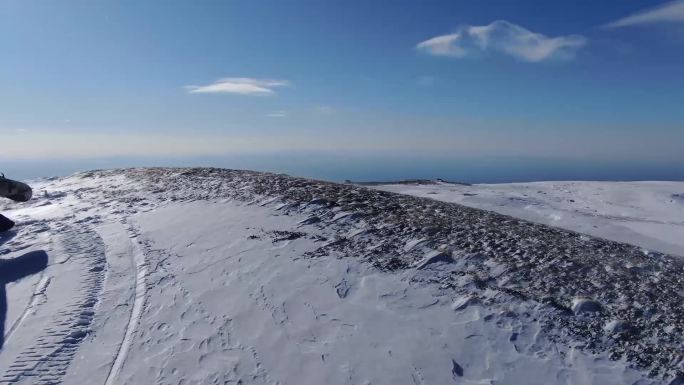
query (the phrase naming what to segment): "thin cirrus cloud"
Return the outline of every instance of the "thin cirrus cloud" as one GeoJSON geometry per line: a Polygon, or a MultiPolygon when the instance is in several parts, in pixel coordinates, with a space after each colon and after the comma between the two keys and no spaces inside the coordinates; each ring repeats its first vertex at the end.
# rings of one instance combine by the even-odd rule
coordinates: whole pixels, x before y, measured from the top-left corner
{"type": "Polygon", "coordinates": [[[211,84],[202,86],[185,86],[189,93],[205,93],[228,94],[250,95],[259,96],[266,96],[275,94],[274,88],[280,87],[289,86],[290,82],[286,80],[265,79],[247,78],[222,78],[211,84]]]}
{"type": "Polygon", "coordinates": [[[679,23],[684,22],[684,0],[679,0],[666,3],[654,8],[641,11],[634,14],[604,25],[603,27],[608,29],[646,24],[667,23],[679,23]]]}
{"type": "Polygon", "coordinates": [[[287,112],[283,110],[279,110],[277,111],[273,111],[267,114],[267,117],[278,118],[283,118],[288,116],[287,112]]]}
{"type": "Polygon", "coordinates": [[[502,20],[497,20],[488,25],[480,26],[463,26],[453,33],[434,37],[418,44],[415,48],[430,55],[463,58],[473,56],[487,52],[493,52],[510,56],[526,62],[539,62],[554,58],[570,58],[586,44],[586,39],[579,35],[572,35],[552,37],[530,31],[518,25],[502,20]]]}

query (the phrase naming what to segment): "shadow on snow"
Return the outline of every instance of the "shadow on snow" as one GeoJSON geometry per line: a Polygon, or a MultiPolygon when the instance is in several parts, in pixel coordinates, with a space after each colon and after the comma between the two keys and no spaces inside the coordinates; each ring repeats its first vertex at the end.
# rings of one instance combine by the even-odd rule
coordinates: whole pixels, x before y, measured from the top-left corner
{"type": "Polygon", "coordinates": [[[48,263],[48,256],[46,252],[42,250],[29,252],[13,259],[0,259],[0,350],[3,346],[5,337],[5,323],[8,307],[6,284],[17,281],[30,275],[38,273],[46,268],[48,263]]]}

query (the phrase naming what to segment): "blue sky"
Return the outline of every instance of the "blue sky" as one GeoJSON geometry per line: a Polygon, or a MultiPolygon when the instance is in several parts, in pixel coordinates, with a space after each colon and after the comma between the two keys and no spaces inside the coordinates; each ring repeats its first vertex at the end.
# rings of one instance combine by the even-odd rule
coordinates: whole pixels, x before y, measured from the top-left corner
{"type": "Polygon", "coordinates": [[[620,1],[358,1],[63,1],[5,0],[0,8],[0,132],[3,144],[0,159],[68,159],[125,156],[191,157],[299,151],[477,156],[517,156],[587,160],[684,162],[684,2],[620,1]]]}

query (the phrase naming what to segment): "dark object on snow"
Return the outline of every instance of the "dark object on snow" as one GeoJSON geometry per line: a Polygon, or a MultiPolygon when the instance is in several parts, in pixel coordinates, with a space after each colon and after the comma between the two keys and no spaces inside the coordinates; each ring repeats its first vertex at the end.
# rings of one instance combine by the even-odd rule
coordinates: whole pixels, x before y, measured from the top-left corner
{"type": "Polygon", "coordinates": [[[457,381],[458,376],[459,377],[462,377],[464,373],[463,369],[456,361],[452,359],[452,375],[453,379],[457,381]]]}
{"type": "Polygon", "coordinates": [[[32,195],[32,188],[25,183],[5,178],[4,174],[0,174],[0,196],[5,197],[18,202],[25,202],[31,199],[32,195]]]}
{"type": "Polygon", "coordinates": [[[0,214],[0,232],[3,232],[8,230],[14,227],[15,223],[11,220],[4,216],[0,214]]]}

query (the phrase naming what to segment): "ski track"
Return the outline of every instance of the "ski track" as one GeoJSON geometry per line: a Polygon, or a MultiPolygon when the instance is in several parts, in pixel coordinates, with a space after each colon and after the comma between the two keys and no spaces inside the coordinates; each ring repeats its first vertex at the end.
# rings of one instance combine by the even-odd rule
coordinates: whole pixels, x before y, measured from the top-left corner
{"type": "MultiPolygon", "coordinates": [[[[37,332],[34,344],[22,350],[0,379],[0,384],[30,383],[43,385],[60,383],[60,379],[65,373],[80,343],[89,334],[89,327],[94,315],[94,308],[98,301],[98,295],[103,285],[106,261],[103,242],[96,232],[87,226],[67,227],[61,230],[60,242],[64,253],[69,254],[82,271],[80,281],[76,283],[79,295],[63,306],[61,310],[49,316],[50,322],[37,332]]],[[[50,278],[50,290],[58,294],[75,283],[59,279],[59,273],[61,265],[57,265],[54,275],[50,278]]],[[[30,312],[39,312],[41,307],[32,300],[20,322],[26,319],[30,312]]]]}
{"type": "Polygon", "coordinates": [[[116,358],[111,368],[108,376],[105,385],[111,385],[116,384],[119,373],[125,362],[131,344],[142,314],[144,308],[146,296],[146,288],[147,266],[145,256],[137,240],[138,235],[129,227],[129,237],[131,241],[132,255],[135,265],[136,270],[135,293],[135,297],[133,306],[123,339],[118,351],[116,358]]]}

